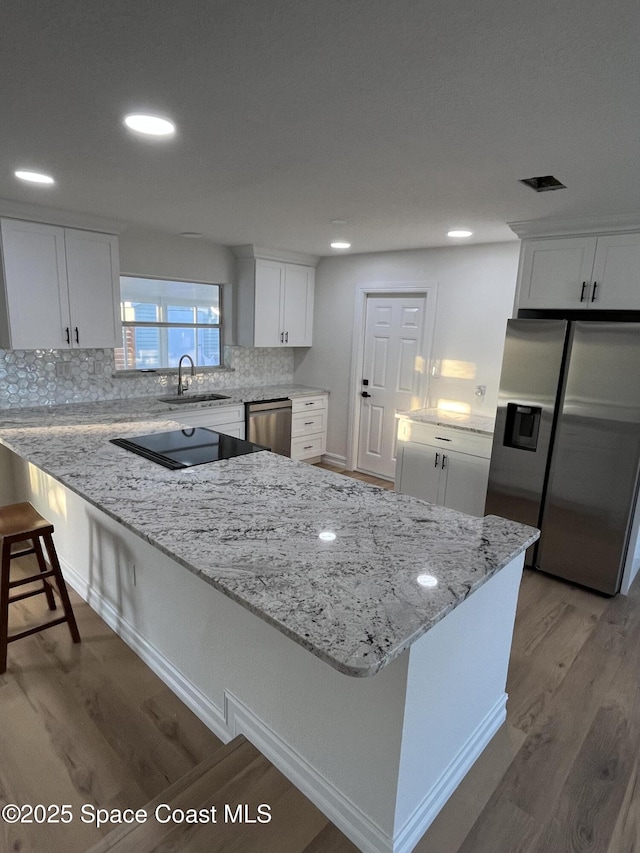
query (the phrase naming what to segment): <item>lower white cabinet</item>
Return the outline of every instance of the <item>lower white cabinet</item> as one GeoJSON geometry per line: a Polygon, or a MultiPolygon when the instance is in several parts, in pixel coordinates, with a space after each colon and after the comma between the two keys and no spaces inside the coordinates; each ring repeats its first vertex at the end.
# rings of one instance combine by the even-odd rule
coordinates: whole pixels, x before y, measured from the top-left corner
{"type": "MultiPolygon", "coordinates": [[[[312,463],[318,462],[326,450],[328,394],[292,398],[291,458],[312,463]]],[[[173,420],[187,427],[200,427],[209,428],[221,433],[245,439],[245,408],[243,403],[229,406],[199,407],[182,410],[171,409],[156,420],[173,420]]]]}
{"type": "Polygon", "coordinates": [[[293,398],[292,405],[291,458],[311,462],[318,462],[326,450],[327,418],[328,394],[321,395],[293,398]]]}
{"type": "Polygon", "coordinates": [[[221,433],[245,440],[245,418],[244,405],[235,405],[233,406],[225,406],[207,407],[185,411],[170,410],[162,419],[171,419],[186,426],[209,428],[221,433]]]}
{"type": "Polygon", "coordinates": [[[430,424],[412,423],[409,430],[404,424],[398,444],[395,487],[396,491],[475,516],[483,517],[488,480],[492,441],[491,436],[448,428],[441,428],[430,424]]]}

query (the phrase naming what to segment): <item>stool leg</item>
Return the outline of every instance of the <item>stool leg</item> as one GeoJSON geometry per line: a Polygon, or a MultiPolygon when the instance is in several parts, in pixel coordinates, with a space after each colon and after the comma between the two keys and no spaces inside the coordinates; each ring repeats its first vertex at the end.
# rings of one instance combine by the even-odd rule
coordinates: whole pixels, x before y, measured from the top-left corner
{"type": "MultiPolygon", "coordinates": [[[[38,564],[41,573],[48,571],[41,545],[38,537],[34,537],[31,541],[34,549],[38,564]]],[[[52,611],[56,609],[56,604],[52,589],[47,579],[43,580],[44,590],[49,608],[52,611]]]]}
{"type": "Polygon", "coordinates": [[[7,665],[8,627],[9,592],[10,568],[10,554],[11,546],[3,542],[2,549],[2,553],[0,583],[0,674],[6,673],[7,665]]]}
{"type": "Polygon", "coordinates": [[[43,537],[45,545],[49,558],[49,562],[53,571],[56,579],[64,613],[68,624],[72,639],[74,643],[80,643],[81,640],[63,576],[61,570],[54,544],[50,533],[44,533],[43,537]]]}

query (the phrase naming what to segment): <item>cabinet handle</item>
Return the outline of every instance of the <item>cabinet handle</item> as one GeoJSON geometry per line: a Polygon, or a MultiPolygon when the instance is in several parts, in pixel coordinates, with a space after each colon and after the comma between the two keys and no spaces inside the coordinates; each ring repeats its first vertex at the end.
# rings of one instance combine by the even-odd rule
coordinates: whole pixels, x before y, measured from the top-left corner
{"type": "Polygon", "coordinates": [[[304,425],[313,425],[314,422],[312,421],[310,422],[304,422],[304,425]]]}
{"type": "Polygon", "coordinates": [[[593,289],[591,299],[592,304],[596,299],[596,293],[598,286],[598,282],[594,282],[593,287],[593,289]]]}
{"type": "Polygon", "coordinates": [[[77,326],[75,328],[75,340],[78,345],[79,343],[79,330],[77,326]]]}
{"type": "Polygon", "coordinates": [[[307,402],[306,401],[305,406],[312,406],[316,404],[313,402],[307,402]]]}
{"type": "Polygon", "coordinates": [[[587,283],[588,282],[584,281],[583,280],[582,285],[580,300],[581,304],[584,301],[585,291],[587,283]]]}
{"type": "Polygon", "coordinates": [[[444,469],[446,464],[447,456],[443,454],[442,460],[442,464],[441,466],[444,471],[444,469]]]}
{"type": "Polygon", "coordinates": [[[434,467],[438,467],[438,464],[440,455],[437,451],[435,455],[434,467]]]}
{"type": "Polygon", "coordinates": [[[69,344],[70,344],[70,328],[66,326],[65,331],[66,343],[69,344]]]}
{"type": "Polygon", "coordinates": [[[284,332],[281,332],[280,335],[281,344],[285,343],[284,342],[284,332]]]}
{"type": "Polygon", "coordinates": [[[285,334],[285,343],[288,343],[288,330],[285,334]]]}
{"type": "Polygon", "coordinates": [[[307,445],[306,447],[305,445],[303,449],[310,449],[314,446],[312,445],[307,445]]]}

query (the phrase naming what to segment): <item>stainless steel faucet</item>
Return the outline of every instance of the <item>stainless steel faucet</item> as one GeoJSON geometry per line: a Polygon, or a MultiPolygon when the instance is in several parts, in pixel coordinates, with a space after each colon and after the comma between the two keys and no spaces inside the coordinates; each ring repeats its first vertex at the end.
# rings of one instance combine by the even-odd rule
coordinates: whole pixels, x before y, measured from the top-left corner
{"type": "Polygon", "coordinates": [[[182,378],[182,365],[184,359],[188,359],[191,365],[191,377],[195,376],[195,368],[193,360],[191,356],[187,354],[185,354],[180,357],[178,368],[178,385],[177,394],[181,395],[188,390],[189,385],[187,380],[182,378]]]}

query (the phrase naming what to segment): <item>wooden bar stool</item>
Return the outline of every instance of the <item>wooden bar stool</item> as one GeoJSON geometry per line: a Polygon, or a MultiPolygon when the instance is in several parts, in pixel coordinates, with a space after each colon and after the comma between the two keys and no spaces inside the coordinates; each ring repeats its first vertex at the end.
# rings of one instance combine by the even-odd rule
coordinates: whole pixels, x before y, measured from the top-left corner
{"type": "Polygon", "coordinates": [[[53,525],[40,515],[30,503],[25,502],[0,507],[1,572],[0,581],[0,675],[7,670],[7,644],[66,621],[74,644],[81,641],[52,537],[53,525]],[[57,609],[50,578],[55,579],[64,615],[37,626],[9,636],[8,631],[9,605],[32,596],[45,594],[50,611],[57,609]],[[39,569],[37,574],[11,581],[10,576],[10,564],[12,559],[35,553],[39,569]],[[10,596],[10,590],[33,582],[42,582],[42,587],[10,596]],[[40,540],[44,541],[49,561],[50,569],[47,565],[40,540]],[[18,543],[31,543],[31,547],[24,547],[16,550],[12,547],[18,543]]]}

